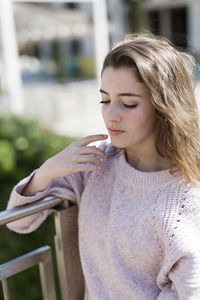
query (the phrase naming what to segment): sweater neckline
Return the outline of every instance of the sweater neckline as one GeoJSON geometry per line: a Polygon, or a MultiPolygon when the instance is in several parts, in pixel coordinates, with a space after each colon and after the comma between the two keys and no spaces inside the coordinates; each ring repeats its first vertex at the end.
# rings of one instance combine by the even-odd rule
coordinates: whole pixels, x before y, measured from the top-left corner
{"type": "Polygon", "coordinates": [[[151,171],[147,172],[136,169],[131,165],[127,162],[124,149],[122,150],[116,162],[116,171],[122,181],[127,185],[136,188],[144,190],[146,189],[151,190],[157,189],[164,185],[177,181],[177,176],[171,175],[169,169],[166,169],[158,171],[151,171]]]}

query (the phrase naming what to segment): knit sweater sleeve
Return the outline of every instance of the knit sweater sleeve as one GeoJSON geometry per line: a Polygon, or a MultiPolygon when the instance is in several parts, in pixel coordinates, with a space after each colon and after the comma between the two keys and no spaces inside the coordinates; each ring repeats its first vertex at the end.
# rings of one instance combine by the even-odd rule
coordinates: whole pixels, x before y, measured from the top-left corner
{"type": "Polygon", "coordinates": [[[157,277],[157,284],[161,290],[157,300],[200,300],[200,190],[193,188],[182,195],[182,200],[176,195],[172,195],[172,198],[168,195],[168,201],[163,216],[162,229],[164,233],[163,241],[164,247],[164,259],[159,273],[157,277]],[[171,199],[175,196],[176,203],[171,199]]]}
{"type": "MultiPolygon", "coordinates": [[[[92,172],[82,172],[76,173],[66,177],[60,178],[53,180],[51,184],[43,191],[39,192],[32,196],[22,196],[22,192],[36,172],[36,169],[27,177],[22,180],[13,188],[7,207],[9,209],[36,201],[50,195],[56,196],[60,198],[67,199],[74,201],[79,205],[84,188],[92,172]]],[[[8,228],[19,233],[28,233],[33,231],[37,229],[40,225],[47,217],[49,213],[47,210],[35,214],[8,224],[7,225],[8,228]]],[[[103,142],[97,147],[108,154],[113,153],[113,147],[104,142],[103,142]]]]}
{"type": "MultiPolygon", "coordinates": [[[[26,204],[36,201],[50,195],[56,196],[60,198],[67,199],[74,201],[79,205],[80,200],[84,187],[86,181],[89,176],[89,172],[72,174],[71,176],[56,179],[52,181],[52,182],[46,189],[31,196],[22,196],[22,192],[36,172],[35,169],[30,175],[19,182],[13,189],[11,193],[7,208],[8,209],[12,208],[26,204]]],[[[49,213],[47,210],[45,210],[33,215],[24,218],[11,223],[7,224],[7,227],[12,230],[19,233],[28,233],[33,231],[37,229],[44,220],[45,220],[49,213]]]]}

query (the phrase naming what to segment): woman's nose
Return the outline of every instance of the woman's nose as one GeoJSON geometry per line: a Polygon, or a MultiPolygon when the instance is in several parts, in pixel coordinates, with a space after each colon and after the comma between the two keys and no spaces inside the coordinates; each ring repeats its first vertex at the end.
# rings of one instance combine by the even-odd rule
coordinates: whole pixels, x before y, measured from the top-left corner
{"type": "Polygon", "coordinates": [[[119,119],[121,119],[119,110],[116,105],[111,103],[107,109],[106,112],[106,117],[108,121],[113,122],[117,122],[121,120],[119,119]]]}

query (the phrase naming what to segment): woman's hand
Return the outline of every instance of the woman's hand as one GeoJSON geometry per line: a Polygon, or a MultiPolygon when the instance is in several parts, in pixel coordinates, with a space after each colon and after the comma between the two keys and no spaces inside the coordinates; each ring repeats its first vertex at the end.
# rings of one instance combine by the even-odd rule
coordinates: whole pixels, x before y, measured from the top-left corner
{"type": "Polygon", "coordinates": [[[87,145],[95,141],[107,139],[107,135],[98,134],[100,135],[93,135],[85,137],[72,143],[67,147],[57,154],[46,161],[41,167],[44,174],[52,180],[56,178],[61,177],[67,176],[81,171],[93,171],[98,170],[101,166],[101,162],[100,157],[104,159],[106,158],[105,153],[101,150],[94,146],[89,146],[87,145]]]}
{"type": "Polygon", "coordinates": [[[70,145],[54,156],[45,161],[42,165],[37,171],[29,183],[25,188],[22,193],[25,196],[29,196],[34,194],[47,188],[52,181],[57,178],[62,177],[68,176],[75,173],[82,171],[94,171],[100,169],[101,165],[101,158],[105,159],[106,157],[105,153],[101,150],[93,146],[87,146],[91,143],[99,140],[103,140],[107,139],[107,135],[100,134],[98,135],[91,135],[76,141],[70,144],[70,145]]]}

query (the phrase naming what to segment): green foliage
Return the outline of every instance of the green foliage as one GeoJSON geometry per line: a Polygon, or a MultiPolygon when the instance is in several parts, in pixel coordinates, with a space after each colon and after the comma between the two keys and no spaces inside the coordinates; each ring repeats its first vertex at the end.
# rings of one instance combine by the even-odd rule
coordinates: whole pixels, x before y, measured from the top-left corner
{"type": "MultiPolygon", "coordinates": [[[[20,180],[30,174],[33,170],[37,168],[47,159],[69,145],[75,139],[56,135],[42,129],[33,121],[23,120],[17,117],[11,116],[0,116],[0,189],[1,193],[0,210],[5,210],[8,202],[9,196],[14,185],[20,180]]],[[[35,232],[25,235],[20,235],[9,230],[4,226],[1,227],[0,252],[0,264],[24,254],[42,246],[47,245],[51,246],[53,253],[53,260],[55,266],[54,243],[53,244],[54,230],[53,218],[50,216],[35,232]]],[[[26,299],[33,300],[42,300],[38,266],[10,278],[8,281],[9,288],[11,292],[11,299],[20,300],[26,299]]],[[[0,299],[3,299],[2,292],[0,289],[0,299]]],[[[58,297],[60,295],[57,290],[58,297]]],[[[57,282],[57,273],[56,280],[57,282]]]]}
{"type": "Polygon", "coordinates": [[[128,10],[128,15],[130,28],[130,32],[132,33],[136,32],[140,32],[148,29],[147,13],[144,7],[144,0],[127,0],[128,10]]]}

